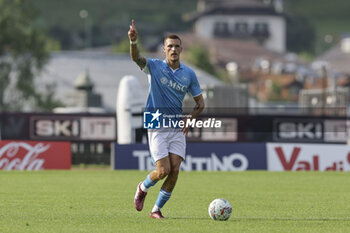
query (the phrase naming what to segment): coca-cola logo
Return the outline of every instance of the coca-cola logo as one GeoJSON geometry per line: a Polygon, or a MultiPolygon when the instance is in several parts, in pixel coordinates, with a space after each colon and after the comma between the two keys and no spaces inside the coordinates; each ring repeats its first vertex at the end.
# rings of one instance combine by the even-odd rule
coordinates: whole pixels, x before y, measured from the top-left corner
{"type": "Polygon", "coordinates": [[[46,151],[50,148],[50,144],[38,143],[34,145],[31,145],[25,142],[12,142],[7,144],[0,148],[0,169],[7,170],[39,170],[43,169],[43,165],[45,160],[41,158],[38,158],[42,153],[46,151]]]}

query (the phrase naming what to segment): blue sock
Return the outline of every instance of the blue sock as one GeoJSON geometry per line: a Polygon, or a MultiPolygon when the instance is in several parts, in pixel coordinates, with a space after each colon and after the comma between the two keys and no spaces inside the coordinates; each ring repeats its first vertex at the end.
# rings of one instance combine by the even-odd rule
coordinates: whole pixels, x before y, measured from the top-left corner
{"type": "Polygon", "coordinates": [[[157,181],[155,182],[151,180],[150,175],[149,173],[148,175],[144,181],[143,184],[144,185],[146,189],[148,189],[153,186],[157,183],[157,181]]]}
{"type": "Polygon", "coordinates": [[[155,205],[160,209],[162,208],[169,199],[171,195],[171,192],[166,192],[165,190],[161,189],[159,193],[159,195],[155,205]]]}

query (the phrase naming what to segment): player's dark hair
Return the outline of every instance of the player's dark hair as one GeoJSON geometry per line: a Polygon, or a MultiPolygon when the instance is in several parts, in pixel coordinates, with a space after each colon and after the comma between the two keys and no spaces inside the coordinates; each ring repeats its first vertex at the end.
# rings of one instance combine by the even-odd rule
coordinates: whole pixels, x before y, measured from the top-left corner
{"type": "Polygon", "coordinates": [[[165,41],[168,39],[176,39],[180,41],[180,44],[182,44],[182,42],[179,36],[175,34],[171,34],[167,35],[164,39],[164,43],[165,45],[165,41]]]}

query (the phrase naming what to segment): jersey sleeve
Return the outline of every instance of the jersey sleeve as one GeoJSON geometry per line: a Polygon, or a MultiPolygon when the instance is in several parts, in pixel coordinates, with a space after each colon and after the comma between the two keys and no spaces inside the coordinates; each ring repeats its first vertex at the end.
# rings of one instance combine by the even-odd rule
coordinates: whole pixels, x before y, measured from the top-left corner
{"type": "Polygon", "coordinates": [[[191,77],[191,82],[189,88],[188,87],[188,92],[193,96],[191,97],[195,97],[201,94],[202,92],[196,75],[193,71],[191,77]]]}
{"type": "Polygon", "coordinates": [[[147,58],[146,60],[146,64],[142,71],[148,75],[151,74],[154,66],[154,64],[157,59],[151,59],[147,58]]]}

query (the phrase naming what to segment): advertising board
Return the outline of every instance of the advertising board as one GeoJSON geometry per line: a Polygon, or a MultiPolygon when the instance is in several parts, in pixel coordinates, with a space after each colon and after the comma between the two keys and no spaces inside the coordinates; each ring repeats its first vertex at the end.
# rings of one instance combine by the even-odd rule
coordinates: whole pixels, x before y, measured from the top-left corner
{"type": "Polygon", "coordinates": [[[30,139],[37,140],[74,140],[76,141],[81,140],[86,141],[90,140],[105,141],[111,141],[115,140],[116,136],[115,129],[115,118],[106,116],[70,116],[66,115],[62,116],[56,115],[47,116],[41,115],[35,116],[30,116],[30,139]]]}
{"type": "Polygon", "coordinates": [[[267,143],[267,166],[269,171],[350,171],[350,146],[346,145],[317,144],[307,144],[285,143],[267,143]]]}
{"type": "Polygon", "coordinates": [[[71,150],[69,142],[51,142],[29,141],[15,141],[5,140],[0,142],[0,169],[5,170],[34,170],[57,169],[71,169],[71,150]]]}
{"type": "Polygon", "coordinates": [[[346,143],[349,139],[350,141],[350,120],[342,119],[344,120],[325,120],[324,123],[325,128],[324,139],[325,142],[334,143],[346,143]]]}
{"type": "Polygon", "coordinates": [[[283,142],[322,142],[324,137],[324,127],[322,119],[309,119],[305,118],[301,119],[295,118],[291,119],[285,118],[274,118],[274,124],[273,137],[274,141],[283,142]]]}
{"type": "MultiPolygon", "coordinates": [[[[230,171],[259,170],[266,170],[266,153],[265,144],[261,143],[188,143],[187,146],[186,160],[181,164],[181,169],[187,171],[200,171],[204,170],[209,171],[230,171]]],[[[115,144],[112,162],[113,169],[127,169],[150,170],[155,168],[152,162],[147,144],[129,144],[123,145],[115,144]]]]}

